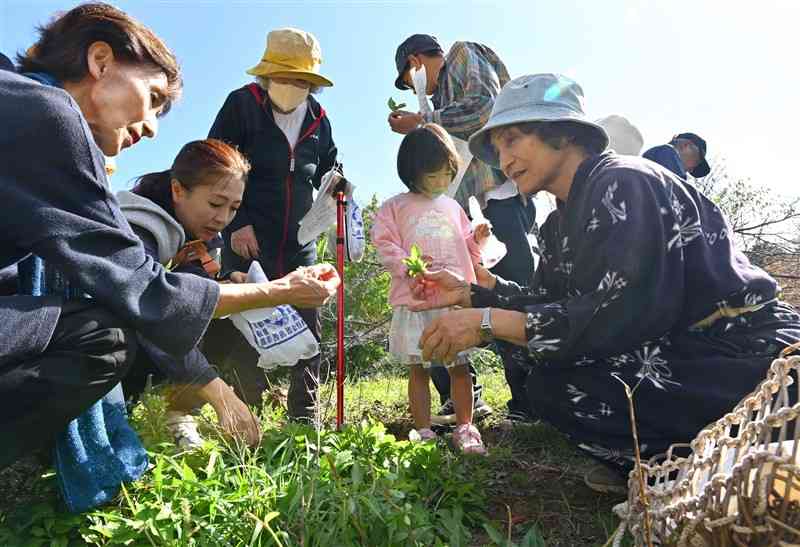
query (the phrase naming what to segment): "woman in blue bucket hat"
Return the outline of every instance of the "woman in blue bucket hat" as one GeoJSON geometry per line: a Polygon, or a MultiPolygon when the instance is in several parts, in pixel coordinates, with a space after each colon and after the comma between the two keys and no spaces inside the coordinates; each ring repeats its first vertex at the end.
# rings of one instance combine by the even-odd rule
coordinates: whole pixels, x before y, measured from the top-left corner
{"type": "Polygon", "coordinates": [[[466,308],[444,314],[421,337],[425,359],[449,362],[459,350],[493,339],[513,342],[525,352],[530,370],[526,386],[531,410],[566,434],[583,451],[604,463],[586,475],[587,485],[599,491],[625,491],[624,474],[633,467],[632,435],[626,395],[620,379],[635,390],[640,447],[644,459],[665,451],[671,444],[689,442],[701,428],[725,414],[765,377],[769,364],[784,348],[800,340],[800,314],[779,299],[777,283],[736,249],[727,219],[706,196],[664,168],[640,158],[607,152],[608,137],[603,129],[584,115],[582,88],[576,82],[555,74],[526,75],[508,83],[498,97],[487,125],[470,139],[470,149],[477,158],[502,170],[528,195],[544,190],[557,198],[557,209],[550,214],[541,231],[542,260],[526,288],[483,272],[478,285],[469,286],[448,271],[429,273],[415,287],[419,310],[455,304],[466,308]]]}

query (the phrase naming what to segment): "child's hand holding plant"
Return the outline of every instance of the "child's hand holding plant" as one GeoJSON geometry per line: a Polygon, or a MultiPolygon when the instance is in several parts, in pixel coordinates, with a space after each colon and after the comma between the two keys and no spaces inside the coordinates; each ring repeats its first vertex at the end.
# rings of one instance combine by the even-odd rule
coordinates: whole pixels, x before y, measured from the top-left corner
{"type": "Polygon", "coordinates": [[[427,264],[425,258],[430,258],[423,256],[421,250],[418,245],[413,244],[410,251],[410,255],[402,261],[407,268],[407,275],[412,278],[415,278],[427,272],[427,264]]]}

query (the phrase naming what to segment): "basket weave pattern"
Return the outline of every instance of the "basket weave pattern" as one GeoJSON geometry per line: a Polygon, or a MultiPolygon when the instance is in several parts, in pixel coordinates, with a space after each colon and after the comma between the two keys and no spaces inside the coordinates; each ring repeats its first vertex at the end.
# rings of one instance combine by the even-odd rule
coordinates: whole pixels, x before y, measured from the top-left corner
{"type": "Polygon", "coordinates": [[[800,356],[777,358],[771,365],[766,379],[728,414],[699,432],[690,445],[674,445],[664,454],[643,463],[645,491],[642,496],[637,469],[630,474],[628,502],[614,508],[623,521],[613,544],[619,545],[626,527],[634,537],[637,545],[648,545],[644,524],[646,503],[650,519],[653,545],[698,546],[776,546],[800,545],[800,469],[798,455],[800,428],[796,427],[800,404],[790,404],[790,398],[797,402],[799,387],[793,380],[800,368],[800,356]]]}

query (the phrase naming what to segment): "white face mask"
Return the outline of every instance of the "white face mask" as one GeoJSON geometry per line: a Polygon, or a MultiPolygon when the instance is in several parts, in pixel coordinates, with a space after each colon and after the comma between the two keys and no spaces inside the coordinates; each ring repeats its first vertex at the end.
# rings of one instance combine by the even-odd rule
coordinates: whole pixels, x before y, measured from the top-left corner
{"type": "Polygon", "coordinates": [[[427,80],[426,67],[423,63],[419,69],[414,69],[412,66],[411,73],[412,81],[414,89],[417,95],[423,97],[427,96],[427,80]]]}
{"type": "Polygon", "coordinates": [[[306,100],[309,94],[309,89],[304,87],[300,87],[287,83],[280,83],[269,80],[267,88],[269,97],[274,106],[284,113],[288,113],[293,111],[306,100]]]}
{"type": "Polygon", "coordinates": [[[411,68],[410,72],[415,93],[416,93],[419,105],[419,110],[421,114],[428,114],[433,110],[426,93],[427,83],[426,65],[422,65],[419,69],[411,68]]]}

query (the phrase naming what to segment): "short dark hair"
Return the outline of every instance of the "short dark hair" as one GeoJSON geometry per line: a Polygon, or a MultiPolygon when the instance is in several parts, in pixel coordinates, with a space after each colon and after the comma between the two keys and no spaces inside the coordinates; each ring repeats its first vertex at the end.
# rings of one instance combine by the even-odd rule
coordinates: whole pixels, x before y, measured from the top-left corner
{"type": "Polygon", "coordinates": [[[422,193],[421,183],[423,175],[435,172],[443,167],[448,167],[452,172],[453,177],[458,172],[459,162],[459,157],[452,139],[442,127],[433,123],[428,123],[408,133],[403,140],[398,151],[397,166],[399,177],[412,193],[422,193]]]}
{"type": "Polygon", "coordinates": [[[559,150],[570,144],[582,147],[588,154],[598,154],[604,151],[607,145],[607,140],[600,130],[579,122],[565,121],[534,121],[515,125],[522,133],[535,135],[546,144],[554,149],[559,150]]]}
{"type": "Polygon", "coordinates": [[[87,58],[89,47],[96,42],[106,42],[111,47],[115,57],[121,61],[139,65],[146,64],[160,70],[166,75],[168,83],[168,96],[161,115],[168,111],[172,101],[178,98],[182,89],[182,82],[178,63],[173,53],[158,36],[145,26],[116,7],[103,3],[88,3],[76,7],[69,11],[56,17],[48,24],[38,27],[39,40],[25,52],[16,56],[22,72],[46,72],[63,82],[79,81],[89,73],[87,58]]]}

